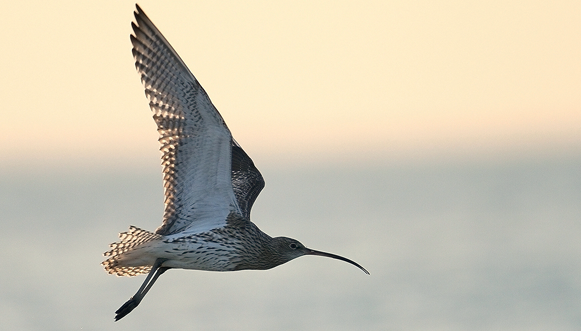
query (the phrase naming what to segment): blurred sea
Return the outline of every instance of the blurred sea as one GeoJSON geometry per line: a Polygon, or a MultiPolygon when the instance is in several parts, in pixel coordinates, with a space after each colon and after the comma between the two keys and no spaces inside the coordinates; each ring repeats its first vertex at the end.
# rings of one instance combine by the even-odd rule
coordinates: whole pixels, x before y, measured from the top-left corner
{"type": "Polygon", "coordinates": [[[4,170],[0,178],[0,197],[2,269],[0,276],[0,323],[3,330],[412,330],[581,330],[581,157],[551,159],[530,159],[503,163],[421,164],[279,169],[259,166],[268,184],[254,206],[252,220],[269,235],[293,237],[312,248],[343,255],[358,262],[370,271],[370,277],[345,262],[317,257],[303,257],[269,271],[248,271],[225,273],[171,270],[162,276],[138,308],[121,321],[113,323],[114,311],[136,291],[145,277],[123,278],[107,275],[101,267],[102,253],[132,224],[152,231],[160,224],[163,207],[160,168],[133,172],[49,171],[4,170]]]}

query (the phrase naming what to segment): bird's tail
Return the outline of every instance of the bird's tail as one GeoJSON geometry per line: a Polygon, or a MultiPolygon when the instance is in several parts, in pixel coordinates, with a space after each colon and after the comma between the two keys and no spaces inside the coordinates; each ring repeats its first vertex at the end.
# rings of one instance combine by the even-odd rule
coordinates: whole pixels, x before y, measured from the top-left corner
{"type": "Polygon", "coordinates": [[[129,231],[120,233],[119,235],[120,241],[110,244],[111,249],[103,254],[109,258],[101,263],[109,274],[114,274],[118,276],[135,276],[141,274],[147,273],[151,270],[151,265],[126,266],[123,262],[128,259],[128,255],[134,255],[132,251],[136,251],[144,244],[161,238],[161,235],[156,234],[133,226],[131,226],[129,231]]]}

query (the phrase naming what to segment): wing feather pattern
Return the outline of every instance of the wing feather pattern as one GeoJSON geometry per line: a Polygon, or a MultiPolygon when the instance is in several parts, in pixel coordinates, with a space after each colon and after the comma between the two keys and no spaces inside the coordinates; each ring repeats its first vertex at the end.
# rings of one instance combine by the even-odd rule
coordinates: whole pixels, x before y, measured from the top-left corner
{"type": "Polygon", "coordinates": [[[265,185],[265,183],[261,174],[255,166],[252,160],[236,142],[232,139],[232,160],[231,164],[232,180],[233,189],[239,206],[244,217],[248,220],[250,219],[250,212],[254,202],[265,185]]]}
{"type": "Polygon", "coordinates": [[[205,231],[226,225],[226,218],[230,212],[239,213],[249,220],[250,210],[264,183],[261,175],[249,157],[234,140],[223,119],[202,87],[169,43],[138,5],[135,14],[136,23],[132,23],[134,33],[131,37],[136,68],[141,78],[160,135],[165,201],[165,207],[162,225],[155,231],[159,235],[170,235],[182,232],[196,232],[205,231]]]}
{"type": "Polygon", "coordinates": [[[140,75],[160,135],[165,201],[163,224],[155,232],[159,234],[166,235],[178,233],[190,228],[194,231],[202,231],[226,225],[225,220],[230,211],[238,209],[231,183],[231,135],[222,118],[203,89],[168,42],[138,6],[135,14],[136,24],[132,23],[134,34],[131,39],[137,71],[140,75]]]}

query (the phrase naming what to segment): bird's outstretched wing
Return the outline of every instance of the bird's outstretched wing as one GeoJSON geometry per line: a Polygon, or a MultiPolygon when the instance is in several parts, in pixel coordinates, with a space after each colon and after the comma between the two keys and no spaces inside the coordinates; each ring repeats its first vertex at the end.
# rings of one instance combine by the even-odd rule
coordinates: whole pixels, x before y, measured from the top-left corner
{"type": "MultiPolygon", "coordinates": [[[[165,205],[163,224],[155,231],[160,235],[169,235],[185,231],[205,231],[225,225],[227,216],[231,212],[243,213],[238,204],[232,185],[232,149],[239,156],[231,135],[224,121],[204,90],[169,43],[142,10],[137,6],[131,39],[136,68],[141,77],[154,119],[157,124],[161,144],[165,205]]],[[[242,150],[241,165],[253,164],[242,150]]]]}
{"type": "Polygon", "coordinates": [[[251,207],[265,184],[260,173],[250,158],[232,137],[223,119],[211,102],[207,94],[169,43],[138,5],[135,14],[137,24],[132,23],[134,33],[131,37],[136,67],[141,76],[160,135],[165,197],[165,208],[163,222],[156,232],[163,235],[175,234],[191,227],[198,231],[223,226],[228,213],[232,211],[239,212],[249,221],[251,207]]]}

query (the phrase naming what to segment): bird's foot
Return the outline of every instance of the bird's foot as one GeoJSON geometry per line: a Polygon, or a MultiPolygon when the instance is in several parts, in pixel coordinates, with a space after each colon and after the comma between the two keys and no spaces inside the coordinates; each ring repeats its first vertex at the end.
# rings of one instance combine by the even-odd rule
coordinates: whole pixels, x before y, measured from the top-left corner
{"type": "Polygon", "coordinates": [[[137,300],[137,298],[131,297],[128,301],[123,304],[116,312],[115,321],[119,320],[128,314],[134,309],[138,306],[141,300],[137,300]]]}

